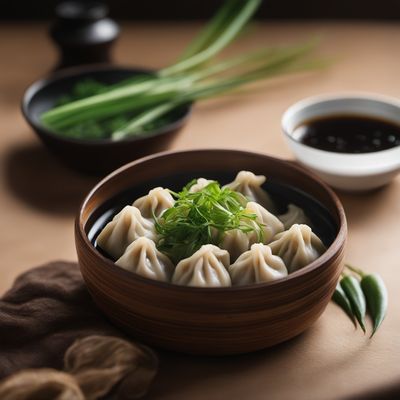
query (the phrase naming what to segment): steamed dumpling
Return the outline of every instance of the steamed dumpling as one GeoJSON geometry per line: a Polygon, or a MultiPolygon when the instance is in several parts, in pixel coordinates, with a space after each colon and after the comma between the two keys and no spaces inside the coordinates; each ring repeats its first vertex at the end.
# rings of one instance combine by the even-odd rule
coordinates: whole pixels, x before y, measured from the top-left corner
{"type": "Polygon", "coordinates": [[[137,199],[133,204],[133,206],[137,207],[145,218],[153,218],[153,215],[158,218],[166,209],[171,208],[174,204],[174,200],[168,189],[165,189],[161,187],[157,187],[151,190],[150,190],[148,194],[144,196],[137,199]]]}
{"type": "Polygon", "coordinates": [[[155,241],[156,235],[153,221],[144,218],[138,208],[131,206],[126,206],[113,219],[113,220],[106,225],[97,238],[97,245],[117,260],[122,255],[130,244],[137,239],[144,236],[155,241]]]}
{"type": "Polygon", "coordinates": [[[206,187],[209,184],[215,181],[211,180],[210,180],[203,178],[198,178],[196,183],[190,187],[189,192],[190,193],[196,193],[200,191],[206,187]]]}
{"type": "MultiPolygon", "coordinates": [[[[229,252],[232,261],[236,260],[241,254],[250,249],[252,244],[262,241],[262,243],[269,243],[276,234],[283,231],[284,229],[282,222],[274,215],[257,203],[253,202],[248,202],[245,209],[246,214],[256,214],[256,220],[261,226],[263,233],[262,238],[260,238],[256,231],[244,232],[239,229],[235,229],[225,232],[220,247],[227,250],[229,252]]],[[[258,230],[260,229],[259,225],[253,219],[245,219],[244,224],[252,226],[258,230]]]]}
{"type": "MultiPolygon", "coordinates": [[[[248,202],[246,206],[245,211],[250,214],[254,214],[257,216],[256,221],[262,224],[263,236],[263,243],[269,243],[276,234],[282,232],[284,229],[284,225],[275,215],[271,213],[261,205],[255,202],[248,202]]],[[[252,233],[253,237],[252,243],[258,242],[256,237],[254,233],[252,233]]]]}
{"type": "Polygon", "coordinates": [[[274,210],[274,206],[273,202],[267,192],[261,188],[262,184],[266,181],[266,177],[262,175],[256,175],[249,171],[240,171],[237,175],[234,181],[224,186],[225,187],[241,193],[246,196],[249,201],[253,201],[259,203],[265,207],[270,210],[274,210]]]}
{"type": "Polygon", "coordinates": [[[233,285],[244,285],[271,281],[282,278],[288,275],[287,269],[281,258],[272,254],[270,246],[260,243],[256,243],[251,246],[251,249],[245,252],[229,267],[229,271],[233,285]]]}
{"type": "Polygon", "coordinates": [[[293,224],[305,224],[310,225],[310,221],[303,211],[303,209],[293,204],[288,204],[288,208],[286,213],[278,216],[278,217],[283,224],[285,229],[289,229],[293,224]]]}
{"type": "Polygon", "coordinates": [[[251,240],[254,240],[254,236],[249,233],[241,231],[240,229],[233,229],[225,232],[220,246],[220,247],[228,251],[232,261],[236,260],[239,256],[250,248],[251,244],[251,240]]]}
{"type": "Polygon", "coordinates": [[[191,256],[180,261],[176,267],[172,279],[172,283],[189,286],[204,287],[222,287],[231,286],[231,280],[227,269],[228,269],[230,261],[229,254],[226,250],[221,249],[214,245],[208,244],[203,246],[191,256]]]}
{"type": "Polygon", "coordinates": [[[326,250],[321,240],[314,234],[309,226],[304,224],[294,224],[290,229],[276,235],[273,242],[269,244],[273,254],[277,255],[282,258],[289,272],[293,272],[303,267],[316,259],[326,250]]]}
{"type": "Polygon", "coordinates": [[[124,253],[115,263],[122,268],[147,278],[166,282],[170,281],[174,270],[174,266],[167,256],[157,250],[155,243],[150,239],[146,237],[140,237],[128,246],[124,253]]]}

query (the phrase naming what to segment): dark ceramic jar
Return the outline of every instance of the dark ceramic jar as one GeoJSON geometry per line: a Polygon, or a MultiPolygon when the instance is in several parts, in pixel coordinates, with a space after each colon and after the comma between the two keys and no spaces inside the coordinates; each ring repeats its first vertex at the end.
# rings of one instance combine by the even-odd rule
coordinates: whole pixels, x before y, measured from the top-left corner
{"type": "Polygon", "coordinates": [[[111,19],[107,17],[108,13],[108,9],[106,5],[101,2],[91,1],[64,1],[57,5],[55,10],[56,16],[56,20],[50,30],[50,35],[57,45],[60,52],[60,59],[56,69],[83,64],[100,63],[106,63],[110,61],[110,50],[112,45],[119,35],[119,26],[111,19]]]}

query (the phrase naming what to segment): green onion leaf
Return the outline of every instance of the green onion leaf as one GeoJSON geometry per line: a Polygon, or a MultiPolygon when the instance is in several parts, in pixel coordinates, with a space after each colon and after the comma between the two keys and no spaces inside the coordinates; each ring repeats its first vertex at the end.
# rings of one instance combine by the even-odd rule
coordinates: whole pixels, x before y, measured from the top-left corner
{"type": "Polygon", "coordinates": [[[238,229],[246,233],[255,233],[258,239],[262,238],[262,225],[256,220],[257,216],[246,211],[245,206],[244,196],[239,193],[227,188],[221,188],[218,182],[213,181],[200,191],[195,193],[190,193],[189,189],[196,181],[192,181],[178,193],[171,192],[176,199],[174,206],[166,210],[161,217],[155,219],[156,230],[160,236],[158,243],[159,250],[166,254],[176,263],[182,259],[190,256],[204,244],[210,244],[220,245],[225,232],[234,229],[238,229]]]}

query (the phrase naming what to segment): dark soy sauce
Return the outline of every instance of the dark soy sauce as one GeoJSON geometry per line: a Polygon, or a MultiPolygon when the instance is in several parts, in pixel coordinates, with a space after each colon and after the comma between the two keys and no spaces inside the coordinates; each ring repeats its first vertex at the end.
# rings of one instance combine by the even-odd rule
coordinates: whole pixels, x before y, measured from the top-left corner
{"type": "Polygon", "coordinates": [[[387,121],[371,117],[352,115],[334,115],[330,116],[306,121],[295,129],[293,136],[300,142],[308,146],[326,151],[342,153],[367,153],[386,150],[400,145],[400,125],[387,121]]]}

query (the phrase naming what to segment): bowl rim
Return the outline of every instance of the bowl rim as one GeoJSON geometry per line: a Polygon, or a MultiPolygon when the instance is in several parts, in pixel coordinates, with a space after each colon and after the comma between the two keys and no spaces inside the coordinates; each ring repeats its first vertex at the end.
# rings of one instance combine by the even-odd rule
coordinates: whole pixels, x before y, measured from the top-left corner
{"type": "Polygon", "coordinates": [[[188,120],[191,115],[193,102],[188,102],[180,106],[184,109],[184,115],[176,120],[166,125],[160,127],[145,134],[139,135],[116,141],[114,141],[110,138],[94,139],[78,139],[56,134],[45,126],[39,123],[32,118],[29,112],[29,107],[34,96],[49,85],[66,79],[79,76],[79,75],[91,72],[96,72],[129,71],[133,73],[139,73],[150,74],[156,71],[150,68],[99,63],[95,64],[69,67],[49,74],[31,83],[24,93],[21,102],[21,110],[25,119],[35,132],[41,135],[47,136],[63,142],[94,146],[104,146],[117,145],[123,143],[130,143],[148,139],[166,134],[179,128],[188,120]]]}
{"type": "Polygon", "coordinates": [[[252,289],[262,289],[275,286],[303,276],[325,265],[329,260],[334,258],[341,249],[345,246],[347,235],[347,223],[344,209],[340,200],[333,190],[322,181],[318,176],[302,167],[292,160],[287,160],[281,159],[262,153],[225,148],[200,148],[202,149],[183,150],[175,151],[173,150],[161,152],[140,158],[124,165],[112,172],[102,179],[91,189],[82,202],[75,220],[75,235],[79,234],[86,247],[95,258],[100,258],[102,262],[97,265],[102,268],[105,266],[115,274],[119,274],[121,278],[138,281],[144,284],[152,285],[164,290],[177,290],[181,292],[214,293],[240,292],[252,289]],[[199,153],[210,153],[208,152],[221,153],[238,153],[250,156],[260,156],[271,159],[275,162],[286,163],[299,172],[306,175],[320,185],[329,196],[336,206],[339,219],[339,228],[335,239],[322,255],[311,263],[285,277],[273,281],[246,285],[223,287],[201,287],[177,285],[169,282],[164,282],[150,279],[131,272],[119,267],[111,260],[104,256],[95,249],[85,232],[82,217],[85,209],[90,200],[100,187],[112,180],[116,176],[140,163],[147,162],[158,158],[169,157],[176,155],[199,153]]]}
{"type": "MultiPolygon", "coordinates": [[[[344,159],[361,159],[375,155],[377,156],[400,151],[400,146],[396,146],[388,149],[364,153],[342,153],[315,148],[304,144],[293,137],[293,132],[289,132],[288,125],[290,119],[296,114],[307,108],[311,107],[320,103],[326,103],[350,100],[356,101],[360,100],[373,101],[378,102],[387,106],[397,107],[400,111],[400,100],[395,97],[367,91],[350,91],[348,92],[343,92],[322,94],[306,97],[299,100],[292,104],[286,109],[281,118],[281,130],[286,138],[290,141],[300,145],[303,147],[310,148],[322,154],[329,154],[333,156],[339,155],[344,159]]],[[[326,115],[336,115],[339,113],[334,113],[330,114],[327,110],[326,115]]],[[[400,125],[399,123],[390,120],[393,124],[400,125]]],[[[352,115],[363,115],[356,113],[349,113],[352,115]]]]}
{"type": "Polygon", "coordinates": [[[365,153],[341,153],[326,151],[308,146],[292,138],[287,140],[290,148],[299,162],[311,170],[338,177],[345,178],[362,178],[400,172],[400,162],[398,156],[400,156],[400,146],[375,152],[365,153]]]}

